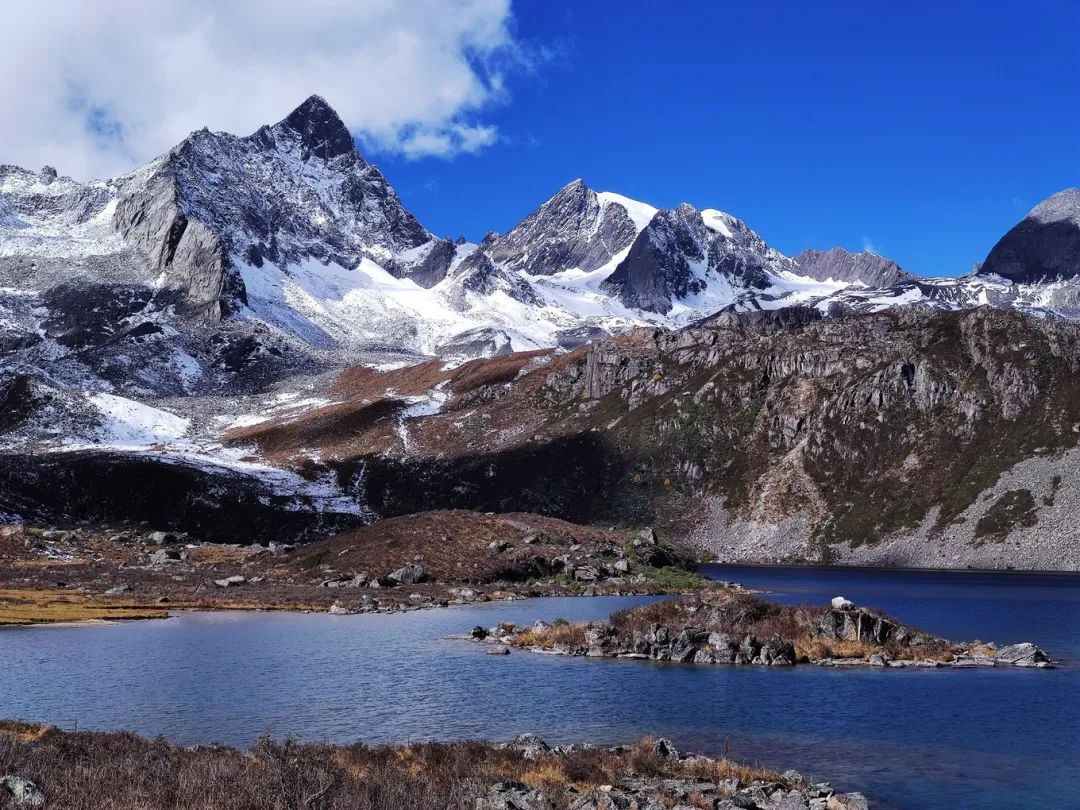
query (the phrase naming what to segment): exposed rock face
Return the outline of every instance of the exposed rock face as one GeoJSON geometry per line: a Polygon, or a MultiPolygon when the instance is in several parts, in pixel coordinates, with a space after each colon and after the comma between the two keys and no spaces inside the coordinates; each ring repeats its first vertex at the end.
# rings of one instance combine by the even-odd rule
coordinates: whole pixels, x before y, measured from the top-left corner
{"type": "Polygon", "coordinates": [[[498,238],[487,250],[491,259],[511,270],[520,270],[533,275],[549,275],[571,268],[592,271],[608,263],[612,257],[629,246],[639,229],[623,204],[603,198],[578,179],[571,182],[503,237],[498,238]]]}
{"type": "Polygon", "coordinates": [[[711,211],[699,212],[687,203],[673,210],[660,211],[634,241],[626,257],[601,287],[628,307],[664,314],[670,311],[674,302],[702,294],[712,286],[718,302],[730,303],[742,292],[754,290],[763,291],[771,285],[770,273],[791,269],[791,261],[767,247],[763,240],[740,221],[721,212],[711,211]]]}
{"type": "Polygon", "coordinates": [[[1070,188],[1053,195],[1038,205],[994,246],[979,270],[980,275],[997,275],[1017,283],[1028,284],[1074,278],[1080,274],[1080,188],[1070,188]]]}
{"type": "Polygon", "coordinates": [[[883,288],[914,281],[914,277],[902,269],[894,261],[870,252],[853,253],[837,246],[827,251],[809,249],[793,257],[797,273],[819,280],[859,282],[869,287],[883,288]]]}
{"type": "Polygon", "coordinates": [[[118,203],[115,222],[123,237],[148,255],[159,271],[176,280],[189,294],[191,310],[212,320],[244,300],[243,281],[231,269],[231,255],[258,267],[266,260],[282,267],[309,259],[351,268],[374,249],[396,251],[420,246],[433,238],[403,206],[380,172],[361,158],[345,125],[324,100],[314,95],[277,125],[265,126],[249,137],[199,130],[156,162],[145,183],[129,182],[135,188],[118,203]]]}
{"type": "Polygon", "coordinates": [[[831,609],[821,617],[817,630],[823,636],[835,640],[868,642],[881,645],[891,641],[904,641],[907,637],[907,629],[894,624],[889,618],[880,613],[862,608],[831,609]]]}
{"type": "Polygon", "coordinates": [[[114,218],[115,227],[127,242],[146,256],[153,270],[184,291],[184,310],[196,319],[215,322],[228,312],[231,305],[225,289],[230,285],[239,303],[244,299],[242,284],[237,276],[229,277],[231,267],[226,249],[218,235],[197,219],[192,219],[183,211],[175,168],[167,158],[144,185],[136,188],[117,202],[114,218]]]}

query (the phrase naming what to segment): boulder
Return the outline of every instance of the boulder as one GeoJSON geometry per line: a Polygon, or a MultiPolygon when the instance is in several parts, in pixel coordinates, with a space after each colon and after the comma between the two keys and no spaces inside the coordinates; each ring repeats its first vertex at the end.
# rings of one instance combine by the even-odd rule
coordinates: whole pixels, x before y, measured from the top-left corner
{"type": "Polygon", "coordinates": [[[663,547],[656,545],[641,546],[637,551],[636,556],[637,561],[642,565],[657,568],[661,568],[673,565],[676,561],[674,555],[668,550],[663,547]]]}
{"type": "Polygon", "coordinates": [[[477,625],[469,633],[470,638],[478,640],[482,640],[488,637],[489,631],[485,628],[483,626],[477,625]]]}
{"type": "Polygon", "coordinates": [[[1029,642],[1003,646],[998,649],[994,657],[996,662],[1022,667],[1034,667],[1044,663],[1048,664],[1050,660],[1046,654],[1037,646],[1029,642]]]}
{"type": "Polygon", "coordinates": [[[487,655],[502,656],[509,655],[511,651],[508,647],[504,646],[498,646],[493,648],[486,651],[487,655]]]}
{"type": "Polygon", "coordinates": [[[741,641],[737,650],[735,653],[733,662],[737,664],[748,664],[753,663],[758,656],[761,646],[759,640],[752,634],[747,634],[741,641]]]}
{"type": "Polygon", "coordinates": [[[589,565],[582,565],[574,569],[573,577],[575,581],[584,582],[593,582],[601,578],[602,575],[600,570],[597,566],[589,565]]]}
{"type": "Polygon", "coordinates": [[[331,606],[328,611],[329,614],[334,615],[347,615],[351,612],[345,607],[338,602],[335,601],[331,606]]]}
{"type": "Polygon", "coordinates": [[[32,781],[24,777],[13,775],[8,775],[0,778],[0,793],[6,793],[10,800],[12,805],[19,807],[41,807],[45,805],[46,799],[44,792],[32,781]]]}
{"type": "Polygon", "coordinates": [[[693,660],[699,646],[707,640],[709,634],[705,631],[692,628],[684,628],[678,635],[672,645],[670,657],[672,661],[683,662],[689,662],[693,660]]]}
{"type": "Polygon", "coordinates": [[[756,659],[757,663],[773,666],[790,666],[796,663],[796,655],[793,643],[775,633],[770,640],[761,646],[756,659]]]}
{"type": "Polygon", "coordinates": [[[179,542],[184,536],[177,533],[161,531],[153,531],[147,537],[147,543],[154,545],[166,545],[179,542]]]}
{"type": "Polygon", "coordinates": [[[826,806],[827,810],[869,810],[869,801],[860,793],[849,793],[845,794],[836,794],[828,798],[826,806]]]}
{"type": "Polygon", "coordinates": [[[107,595],[117,595],[131,592],[132,588],[124,583],[107,589],[104,593],[107,595]]]}
{"type": "Polygon", "coordinates": [[[426,573],[423,567],[416,563],[410,563],[393,572],[386,578],[397,584],[416,584],[425,581],[426,577],[426,573]]]}
{"type": "Polygon", "coordinates": [[[680,754],[670,739],[663,738],[659,738],[655,740],[653,748],[655,753],[660,759],[668,761],[676,761],[680,758],[680,754]]]}
{"type": "Polygon", "coordinates": [[[650,527],[648,527],[639,531],[637,538],[633,541],[633,545],[638,546],[651,546],[657,544],[657,538],[654,530],[650,527]]]}
{"type": "Polygon", "coordinates": [[[508,749],[522,753],[526,759],[536,759],[551,752],[551,747],[542,739],[536,735],[531,733],[522,733],[506,746],[508,749]]]}
{"type": "Polygon", "coordinates": [[[538,790],[534,789],[523,783],[507,781],[495,784],[490,788],[485,796],[476,799],[475,810],[551,810],[552,806],[548,799],[538,790]]]}
{"type": "Polygon", "coordinates": [[[247,581],[245,577],[241,575],[232,575],[225,578],[214,580],[214,582],[217,586],[225,588],[233,587],[244,584],[247,581]]]}
{"type": "Polygon", "coordinates": [[[153,552],[150,557],[150,563],[155,566],[162,565],[181,560],[181,554],[179,550],[171,548],[162,548],[153,552]]]}

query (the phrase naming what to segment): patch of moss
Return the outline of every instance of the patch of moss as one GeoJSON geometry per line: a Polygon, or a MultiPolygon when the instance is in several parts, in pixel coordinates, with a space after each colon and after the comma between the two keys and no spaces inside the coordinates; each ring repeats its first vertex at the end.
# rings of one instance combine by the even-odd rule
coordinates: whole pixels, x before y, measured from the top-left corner
{"type": "Polygon", "coordinates": [[[1015,528],[1034,526],[1037,521],[1036,504],[1031,492],[1025,488],[1006,492],[995,502],[979,520],[975,528],[975,537],[994,539],[1000,542],[1015,528]]]}
{"type": "Polygon", "coordinates": [[[712,580],[695,571],[674,567],[655,568],[651,567],[639,567],[634,572],[644,576],[649,583],[661,588],[676,590],[693,590],[712,586],[712,580]]]}

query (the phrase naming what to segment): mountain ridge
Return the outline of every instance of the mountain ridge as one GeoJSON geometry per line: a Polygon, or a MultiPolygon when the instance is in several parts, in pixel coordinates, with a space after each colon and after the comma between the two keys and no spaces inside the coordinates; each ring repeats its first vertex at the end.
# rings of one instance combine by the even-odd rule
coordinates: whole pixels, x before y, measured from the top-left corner
{"type": "MultiPolygon", "coordinates": [[[[83,184],[56,173],[0,166],[0,476],[6,484],[0,514],[48,519],[146,520],[146,499],[156,486],[175,500],[161,515],[204,530],[295,532],[305,538],[413,508],[522,508],[583,519],[660,522],[683,535],[696,518],[744,559],[801,554],[864,559],[875,535],[913,533],[915,512],[874,507],[868,524],[847,503],[860,486],[849,475],[836,489],[822,469],[863,470],[862,430],[879,458],[908,440],[896,428],[907,420],[922,470],[950,470],[945,489],[1003,498],[991,473],[975,481],[935,449],[960,440],[971,470],[981,469],[968,438],[1009,438],[1002,463],[1037,469],[1025,489],[1051,499],[1061,463],[1041,464],[1040,446],[1068,456],[1074,413],[1056,398],[1050,410],[1034,408],[1030,393],[1070,391],[1080,339],[1080,194],[1067,189],[1039,206],[995,245],[980,271],[955,279],[921,278],[878,255],[835,249],[784,257],[739,218],[714,208],[659,208],[572,180],[506,233],[491,233],[478,244],[434,236],[409,212],[381,172],[364,158],[336,112],[313,96],[280,121],[244,137],[200,129],[163,155],[123,177],[83,184]]],[[[986,517],[975,499],[961,509],[936,492],[913,486],[910,497],[924,523],[935,508],[978,521],[986,517]]],[[[985,560],[977,540],[946,522],[930,521],[923,532],[961,544],[960,558],[985,560]]],[[[889,473],[907,486],[903,464],[889,473]]],[[[1029,543],[1024,560],[1042,559],[1029,543]]]]}

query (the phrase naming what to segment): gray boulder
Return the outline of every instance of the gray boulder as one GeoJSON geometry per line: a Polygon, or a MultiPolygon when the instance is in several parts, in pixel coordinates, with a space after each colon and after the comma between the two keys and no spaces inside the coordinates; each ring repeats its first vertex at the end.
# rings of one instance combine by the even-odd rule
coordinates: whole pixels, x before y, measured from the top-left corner
{"type": "Polygon", "coordinates": [[[396,584],[416,584],[425,581],[427,577],[424,568],[420,565],[416,563],[410,563],[388,575],[387,579],[396,584]]]}
{"type": "Polygon", "coordinates": [[[44,792],[33,782],[27,778],[15,775],[8,775],[0,778],[0,795],[6,793],[13,805],[21,807],[40,807],[45,805],[46,799],[44,792]]]}
{"type": "Polygon", "coordinates": [[[1023,667],[1035,667],[1041,664],[1048,664],[1050,659],[1040,648],[1029,642],[1003,646],[997,652],[995,660],[1000,663],[1023,667]]]}
{"type": "Polygon", "coordinates": [[[551,810],[552,806],[545,796],[538,790],[533,789],[524,783],[507,781],[491,786],[486,796],[477,798],[475,802],[475,810],[551,810]]]}
{"type": "Polygon", "coordinates": [[[758,663],[773,666],[790,666],[796,663],[796,655],[793,643],[775,633],[770,640],[761,646],[756,659],[758,663]]]}
{"type": "Polygon", "coordinates": [[[147,543],[154,545],[166,545],[179,542],[183,536],[177,533],[161,531],[153,531],[147,537],[147,543]]]}
{"type": "Polygon", "coordinates": [[[526,759],[536,759],[551,752],[551,747],[542,739],[532,733],[522,733],[506,746],[511,750],[521,752],[526,759]]]}
{"type": "Polygon", "coordinates": [[[181,554],[179,550],[168,548],[163,548],[157,550],[150,555],[150,563],[156,566],[163,565],[181,560],[181,554]]]}
{"type": "Polygon", "coordinates": [[[662,738],[656,739],[653,747],[656,755],[663,760],[672,761],[676,761],[680,758],[680,754],[670,739],[662,738]]]}
{"type": "Polygon", "coordinates": [[[213,580],[217,586],[225,588],[233,587],[244,584],[246,581],[246,577],[239,575],[232,575],[222,579],[213,580]]]}
{"type": "Polygon", "coordinates": [[[836,794],[828,798],[826,806],[827,810],[869,810],[869,802],[862,793],[857,793],[836,794]]]}

